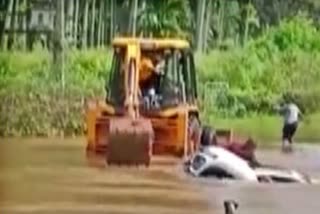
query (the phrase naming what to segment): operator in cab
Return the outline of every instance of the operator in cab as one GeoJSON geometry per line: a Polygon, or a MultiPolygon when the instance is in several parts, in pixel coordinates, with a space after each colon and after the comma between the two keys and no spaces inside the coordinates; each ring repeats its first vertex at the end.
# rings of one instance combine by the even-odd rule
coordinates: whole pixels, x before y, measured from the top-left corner
{"type": "Polygon", "coordinates": [[[164,68],[165,62],[166,61],[162,60],[161,56],[155,56],[154,61],[149,57],[144,57],[141,59],[140,66],[139,84],[140,88],[140,92],[144,101],[144,108],[148,109],[153,108],[160,108],[160,102],[161,96],[159,95],[160,81],[160,77],[164,72],[164,68]]]}
{"type": "Polygon", "coordinates": [[[142,95],[144,96],[148,94],[149,92],[152,93],[157,93],[159,84],[160,76],[163,74],[164,70],[165,61],[159,56],[156,56],[155,62],[152,61],[151,58],[147,57],[143,57],[141,60],[140,67],[140,74],[139,83],[141,90],[142,95]]]}

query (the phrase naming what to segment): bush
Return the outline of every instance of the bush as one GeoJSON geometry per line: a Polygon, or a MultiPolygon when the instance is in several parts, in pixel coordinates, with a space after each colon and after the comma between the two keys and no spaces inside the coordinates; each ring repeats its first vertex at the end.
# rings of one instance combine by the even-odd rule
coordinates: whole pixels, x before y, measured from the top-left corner
{"type": "Polygon", "coordinates": [[[202,104],[207,108],[204,112],[218,114],[219,116],[230,117],[239,117],[259,113],[271,113],[274,105],[281,100],[282,95],[289,92],[295,94],[297,101],[306,111],[311,113],[317,110],[320,105],[320,100],[318,96],[320,89],[318,85],[320,81],[320,33],[316,29],[311,21],[302,16],[298,16],[291,20],[282,22],[280,26],[270,29],[262,36],[252,41],[242,48],[231,50],[226,52],[214,51],[205,56],[198,56],[198,68],[200,85],[210,82],[215,83],[223,83],[228,86],[226,90],[221,91],[216,88],[211,89],[205,88],[200,88],[202,93],[210,94],[214,101],[206,99],[207,104],[202,104]]]}
{"type": "Polygon", "coordinates": [[[41,136],[60,135],[64,134],[69,135],[78,134],[82,133],[84,128],[83,117],[84,102],[85,98],[91,97],[104,96],[104,90],[105,80],[110,62],[110,53],[103,50],[97,50],[85,52],[73,52],[68,57],[68,63],[65,70],[65,87],[63,92],[61,82],[55,77],[57,76],[50,67],[50,55],[46,52],[20,53],[2,53],[0,56],[0,92],[0,136],[15,136],[36,135],[41,136]]]}
{"type": "MultiPolygon", "coordinates": [[[[204,120],[214,117],[243,117],[260,114],[267,114],[273,111],[274,104],[280,101],[283,94],[291,93],[306,112],[311,113],[316,111],[320,106],[319,88],[320,76],[320,34],[309,20],[303,17],[298,17],[282,23],[278,27],[269,29],[265,34],[258,38],[249,42],[245,47],[227,51],[213,51],[207,55],[197,56],[197,66],[199,82],[200,100],[200,106],[203,112],[204,120]]],[[[0,136],[36,135],[81,134],[85,127],[83,119],[84,99],[92,97],[104,97],[105,79],[111,64],[111,52],[106,50],[90,50],[86,51],[70,51],[67,57],[65,71],[65,86],[64,90],[56,72],[51,67],[51,55],[44,51],[36,51],[31,53],[11,52],[0,53],[0,136]]]]}

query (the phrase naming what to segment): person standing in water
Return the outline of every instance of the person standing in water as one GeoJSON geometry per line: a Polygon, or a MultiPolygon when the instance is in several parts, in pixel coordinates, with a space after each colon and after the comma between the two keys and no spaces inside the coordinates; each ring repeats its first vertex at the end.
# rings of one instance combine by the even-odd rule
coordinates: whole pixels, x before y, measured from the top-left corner
{"type": "Polygon", "coordinates": [[[282,116],[283,116],[284,122],[282,130],[282,149],[285,151],[290,151],[292,150],[293,138],[298,128],[299,120],[301,116],[302,118],[302,114],[299,108],[294,102],[287,100],[287,102],[283,104],[279,107],[277,109],[282,116]]]}

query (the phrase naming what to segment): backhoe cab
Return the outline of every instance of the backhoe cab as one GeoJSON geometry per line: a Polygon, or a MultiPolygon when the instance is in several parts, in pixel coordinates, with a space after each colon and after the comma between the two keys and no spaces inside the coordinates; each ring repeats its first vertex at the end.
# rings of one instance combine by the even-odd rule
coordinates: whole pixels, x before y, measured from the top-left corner
{"type": "Polygon", "coordinates": [[[200,136],[200,130],[198,118],[196,74],[193,55],[187,42],[183,40],[157,39],[116,38],[113,42],[114,55],[106,86],[107,95],[105,101],[90,102],[87,109],[88,145],[86,150],[105,154],[109,164],[142,164],[149,165],[152,155],[172,155],[180,157],[192,154],[199,142],[200,136]]]}

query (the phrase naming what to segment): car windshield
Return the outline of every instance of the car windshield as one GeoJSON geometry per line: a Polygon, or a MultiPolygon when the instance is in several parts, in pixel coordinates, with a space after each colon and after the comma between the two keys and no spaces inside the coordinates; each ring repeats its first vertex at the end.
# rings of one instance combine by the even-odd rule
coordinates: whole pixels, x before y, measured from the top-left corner
{"type": "Polygon", "coordinates": [[[210,167],[203,171],[200,176],[205,177],[215,177],[221,179],[227,178],[230,179],[235,179],[235,178],[232,174],[228,172],[224,169],[221,168],[217,166],[213,166],[215,167],[210,167]]]}

